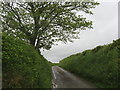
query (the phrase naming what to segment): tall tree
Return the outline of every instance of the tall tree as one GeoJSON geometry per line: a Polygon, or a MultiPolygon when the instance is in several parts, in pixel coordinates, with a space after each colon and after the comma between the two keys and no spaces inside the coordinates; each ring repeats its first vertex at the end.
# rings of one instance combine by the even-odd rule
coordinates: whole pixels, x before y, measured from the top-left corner
{"type": "Polygon", "coordinates": [[[93,14],[91,10],[92,8],[96,8],[94,7],[99,4],[93,0],[88,1],[90,2],[20,2],[9,2],[11,3],[6,2],[2,2],[1,5],[0,18],[2,22],[3,32],[8,32],[8,34],[13,35],[20,38],[21,39],[26,41],[32,45],[35,46],[36,49],[40,49],[42,48],[46,49],[50,49],[52,45],[59,41],[63,41],[65,43],[69,41],[72,42],[73,39],[78,39],[81,30],[85,30],[89,28],[92,28],[92,21],[87,20],[84,16],[80,14],[80,12],[84,12],[88,14],[93,14]]]}

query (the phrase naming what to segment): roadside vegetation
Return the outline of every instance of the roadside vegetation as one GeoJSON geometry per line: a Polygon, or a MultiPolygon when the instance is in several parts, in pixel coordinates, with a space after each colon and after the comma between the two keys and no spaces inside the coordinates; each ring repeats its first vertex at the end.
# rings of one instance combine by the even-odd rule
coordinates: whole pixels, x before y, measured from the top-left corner
{"type": "Polygon", "coordinates": [[[118,73],[120,72],[118,68],[118,64],[120,61],[120,54],[118,54],[120,51],[120,39],[119,39],[115,41],[112,41],[114,42],[108,45],[100,46],[99,46],[91,50],[87,50],[81,53],[76,54],[68,57],[64,59],[61,62],[60,60],[59,66],[60,66],[65,69],[73,73],[74,73],[79,76],[89,80],[90,81],[94,83],[97,87],[102,88],[117,88],[120,84],[118,82],[118,77],[119,79],[118,73]]]}
{"type": "Polygon", "coordinates": [[[6,88],[50,88],[52,87],[51,82],[51,76],[52,78],[51,71],[51,67],[48,62],[43,56],[39,54],[37,50],[34,49],[34,47],[27,43],[14,37],[10,36],[9,36],[4,33],[2,36],[2,64],[3,68],[2,69],[3,77],[2,82],[3,86],[1,87],[6,88]]]}
{"type": "Polygon", "coordinates": [[[90,15],[94,14],[93,13],[91,9],[93,9],[100,4],[96,1],[93,0],[89,2],[35,2],[1,2],[0,6],[1,8],[0,12],[1,26],[2,32],[7,33],[5,34],[7,35],[3,34],[3,44],[2,42],[3,50],[3,56],[2,60],[3,66],[3,88],[7,87],[12,88],[26,87],[33,88],[44,88],[51,87],[51,65],[57,65],[57,64],[49,62],[40,54],[40,50],[43,49],[49,50],[52,46],[57,44],[58,42],[62,42],[66,43],[69,42],[73,42],[74,39],[80,39],[79,35],[81,31],[82,30],[91,29],[93,28],[92,24],[93,22],[88,19],[84,15],[80,14],[75,14],[80,11],[90,15]]]}
{"type": "Polygon", "coordinates": [[[58,63],[54,63],[50,62],[48,63],[52,66],[58,66],[60,64],[58,63]]]}

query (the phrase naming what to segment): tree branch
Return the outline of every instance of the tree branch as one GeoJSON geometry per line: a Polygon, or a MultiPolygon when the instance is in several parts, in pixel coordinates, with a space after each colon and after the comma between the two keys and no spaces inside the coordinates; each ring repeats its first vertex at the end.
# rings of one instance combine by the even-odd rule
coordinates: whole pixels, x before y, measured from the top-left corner
{"type": "Polygon", "coordinates": [[[18,13],[14,10],[10,4],[7,5],[11,8],[11,11],[18,17],[16,19],[19,21],[20,25],[21,28],[25,28],[24,29],[20,29],[29,37],[31,34],[29,32],[25,31],[26,29],[22,22],[18,13]]]}

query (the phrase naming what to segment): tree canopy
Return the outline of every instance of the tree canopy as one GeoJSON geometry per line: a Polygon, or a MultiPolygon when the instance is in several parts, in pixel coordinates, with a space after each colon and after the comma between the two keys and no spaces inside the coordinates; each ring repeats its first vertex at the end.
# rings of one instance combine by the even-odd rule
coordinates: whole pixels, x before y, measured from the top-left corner
{"type": "Polygon", "coordinates": [[[8,32],[9,35],[14,35],[14,36],[26,41],[32,45],[35,46],[36,49],[40,49],[42,48],[46,49],[50,49],[52,45],[56,44],[56,42],[61,41],[65,43],[69,41],[72,42],[73,39],[77,39],[81,36],[79,36],[81,30],[85,30],[89,28],[92,28],[92,21],[87,20],[84,16],[77,12],[84,12],[88,14],[93,14],[91,10],[91,9],[96,7],[99,3],[94,1],[95,0],[91,0],[88,2],[2,2],[0,6],[1,7],[0,14],[0,20],[1,18],[3,32],[8,32]]]}

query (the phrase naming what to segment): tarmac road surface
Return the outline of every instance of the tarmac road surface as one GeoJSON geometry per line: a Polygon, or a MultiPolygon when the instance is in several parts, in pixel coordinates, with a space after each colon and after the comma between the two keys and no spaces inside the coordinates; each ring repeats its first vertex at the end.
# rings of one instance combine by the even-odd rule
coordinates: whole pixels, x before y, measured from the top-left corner
{"type": "Polygon", "coordinates": [[[87,81],[82,78],[79,77],[71,73],[66,70],[62,69],[62,68],[57,66],[53,66],[52,69],[53,74],[53,78],[52,82],[53,84],[53,88],[96,88],[96,89],[98,88],[94,86],[94,85],[87,81]]]}

